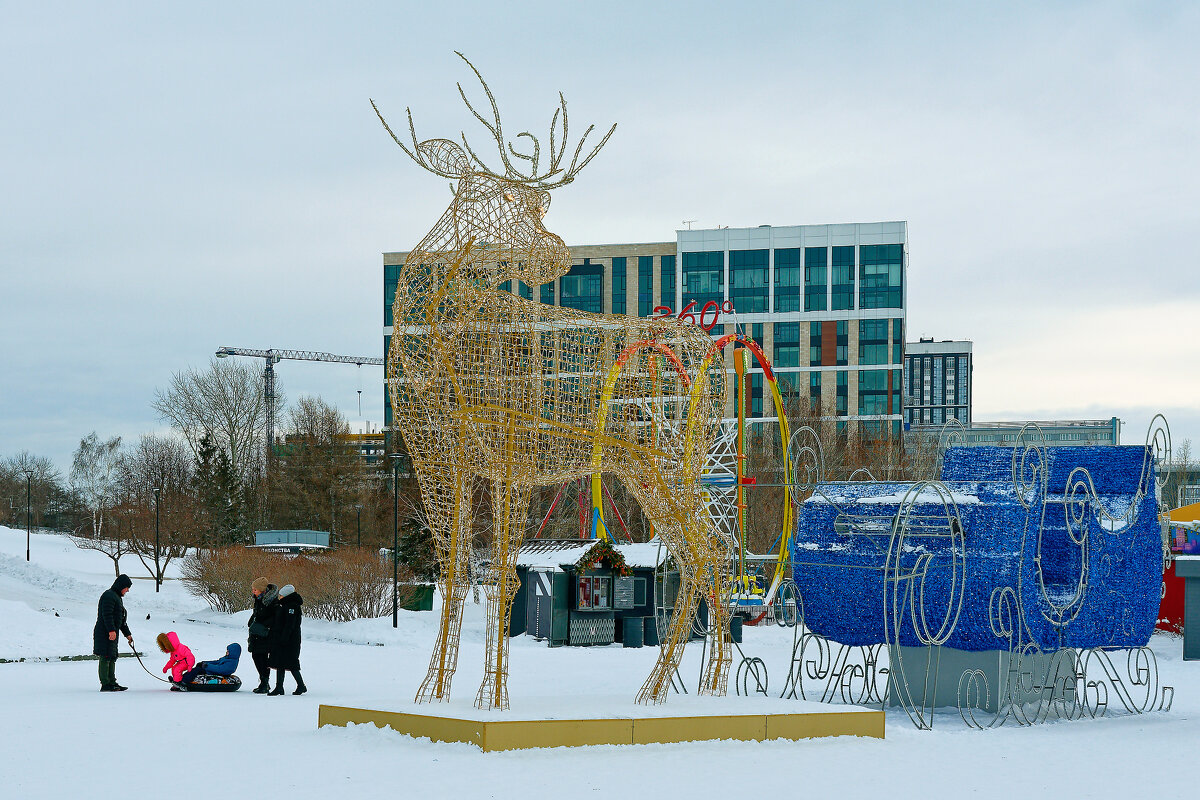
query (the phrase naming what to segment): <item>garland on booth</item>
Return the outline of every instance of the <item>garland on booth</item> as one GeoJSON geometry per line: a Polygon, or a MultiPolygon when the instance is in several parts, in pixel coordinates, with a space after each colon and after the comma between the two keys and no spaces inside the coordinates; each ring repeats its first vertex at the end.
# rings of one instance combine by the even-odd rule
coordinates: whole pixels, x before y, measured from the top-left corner
{"type": "Polygon", "coordinates": [[[628,576],[632,574],[632,570],[627,564],[622,554],[614,548],[612,544],[606,539],[601,539],[585,552],[575,565],[577,572],[590,568],[592,564],[599,562],[605,567],[611,569],[617,576],[628,576]]]}

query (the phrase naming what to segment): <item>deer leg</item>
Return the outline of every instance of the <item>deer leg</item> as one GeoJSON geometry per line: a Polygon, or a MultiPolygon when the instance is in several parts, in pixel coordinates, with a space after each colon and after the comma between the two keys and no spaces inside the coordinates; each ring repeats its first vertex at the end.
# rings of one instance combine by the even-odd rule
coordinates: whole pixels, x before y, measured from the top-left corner
{"type": "Polygon", "coordinates": [[[729,670],[732,662],[728,627],[729,609],[722,594],[721,565],[713,560],[718,554],[710,553],[709,563],[703,565],[700,575],[700,583],[707,606],[709,647],[698,691],[700,695],[725,696],[729,670]]]}
{"type": "Polygon", "coordinates": [[[680,564],[680,579],[679,590],[665,636],[660,638],[660,651],[658,659],[635,699],[640,704],[661,704],[666,700],[670,690],[672,678],[676,673],[687,643],[692,634],[694,618],[697,606],[697,597],[695,575],[690,565],[680,564]]]}
{"type": "Polygon", "coordinates": [[[484,677],[477,695],[475,704],[477,708],[507,710],[509,706],[507,686],[509,641],[512,602],[520,586],[515,567],[524,532],[531,492],[529,488],[516,486],[496,480],[493,485],[493,506],[495,517],[492,560],[494,582],[487,587],[488,605],[488,623],[486,640],[484,677]]]}
{"type": "Polygon", "coordinates": [[[439,581],[443,602],[437,639],[427,672],[415,698],[418,703],[449,700],[451,683],[457,664],[463,605],[469,586],[469,561],[471,538],[471,510],[468,478],[457,474],[449,473],[422,482],[425,504],[434,538],[440,567],[439,581]]]}

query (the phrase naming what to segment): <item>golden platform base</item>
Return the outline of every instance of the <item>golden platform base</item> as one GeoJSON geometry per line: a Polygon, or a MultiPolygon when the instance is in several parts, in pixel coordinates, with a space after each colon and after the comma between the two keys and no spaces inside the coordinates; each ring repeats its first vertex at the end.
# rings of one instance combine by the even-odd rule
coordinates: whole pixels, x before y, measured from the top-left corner
{"type": "MultiPolygon", "coordinates": [[[[510,714],[501,715],[466,712],[462,716],[377,710],[325,705],[319,705],[318,727],[369,723],[411,736],[442,742],[461,742],[473,744],[486,751],[593,745],[671,743],[725,739],[749,741],[845,736],[884,737],[884,712],[854,707],[799,703],[805,710],[794,713],[747,713],[743,706],[726,714],[668,715],[670,708],[646,709],[646,715],[581,718],[538,718],[510,714]]],[[[453,715],[457,709],[445,709],[453,715]]],[[[691,708],[676,711],[695,711],[691,708]]]]}

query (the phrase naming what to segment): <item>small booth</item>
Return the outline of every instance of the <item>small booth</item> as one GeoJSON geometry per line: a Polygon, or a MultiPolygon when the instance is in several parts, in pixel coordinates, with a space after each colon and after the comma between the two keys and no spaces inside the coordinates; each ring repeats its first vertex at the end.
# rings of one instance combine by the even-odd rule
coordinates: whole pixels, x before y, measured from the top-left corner
{"type": "MultiPolygon", "coordinates": [[[[1185,581],[1176,560],[1181,556],[1200,556],[1200,502],[1172,510],[1168,515],[1168,542],[1174,558],[1164,574],[1164,592],[1159,611],[1158,629],[1179,633],[1183,633],[1185,617],[1185,581]]],[[[1200,636],[1200,608],[1192,616],[1200,636]]]]}
{"type": "Polygon", "coordinates": [[[255,531],[255,544],[247,547],[272,553],[294,555],[328,550],[330,546],[330,533],[312,530],[267,530],[265,531],[255,531]]]}
{"type": "MultiPolygon", "coordinates": [[[[521,584],[512,606],[510,632],[514,636],[526,633],[553,646],[605,645],[619,642],[628,647],[658,644],[655,595],[656,571],[668,553],[658,542],[613,545],[606,540],[533,540],[525,541],[515,567],[521,584]]],[[[668,614],[673,607],[679,584],[677,571],[658,572],[657,598],[668,614]]]]}

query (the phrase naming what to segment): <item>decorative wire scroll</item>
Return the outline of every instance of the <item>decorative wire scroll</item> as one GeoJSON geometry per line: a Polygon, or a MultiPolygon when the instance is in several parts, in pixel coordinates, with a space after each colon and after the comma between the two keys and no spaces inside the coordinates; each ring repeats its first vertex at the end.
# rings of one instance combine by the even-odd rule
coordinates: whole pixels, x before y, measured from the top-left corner
{"type": "MultiPolygon", "coordinates": [[[[460,97],[496,145],[502,167],[493,171],[461,134],[461,144],[451,139],[418,140],[411,112],[407,111],[410,143],[395,135],[372,100],[380,121],[399,147],[423,169],[453,182],[454,200],[421,241],[406,255],[396,288],[387,374],[395,425],[415,466],[439,561],[443,608],[430,666],[416,696],[417,702],[448,701],[458,654],[464,598],[468,590],[474,487],[479,480],[489,483],[494,518],[484,678],[474,701],[479,708],[508,708],[508,634],[511,606],[519,585],[514,565],[524,536],[531,490],[605,472],[625,482],[669,551],[682,579],[671,616],[663,622],[660,657],[638,695],[638,702],[662,703],[670,689],[701,597],[717,597],[728,547],[710,529],[700,477],[719,424],[725,400],[725,371],[715,365],[706,331],[671,318],[642,319],[589,313],[543,304],[519,295],[567,274],[572,257],[561,239],[543,227],[552,189],[571,183],[607,142],[616,125],[588,150],[589,127],[571,152],[566,102],[561,95],[551,120],[548,150],[528,130],[506,139],[496,99],[477,69],[459,54],[478,78],[492,115],[481,115],[459,84],[460,97]]],[[[710,605],[714,626],[701,688],[704,693],[724,694],[730,657],[722,605],[710,605]]]]}

